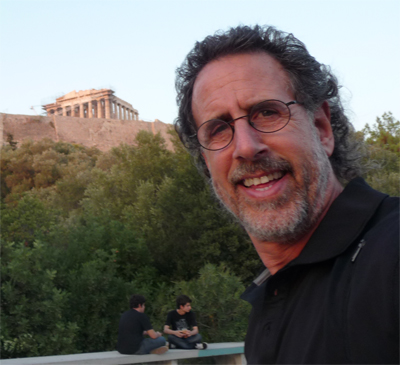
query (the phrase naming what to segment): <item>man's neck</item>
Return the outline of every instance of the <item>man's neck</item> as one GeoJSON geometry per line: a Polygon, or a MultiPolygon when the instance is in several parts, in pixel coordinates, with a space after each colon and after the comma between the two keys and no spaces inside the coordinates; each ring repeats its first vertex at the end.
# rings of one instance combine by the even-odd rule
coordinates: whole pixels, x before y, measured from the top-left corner
{"type": "Polygon", "coordinates": [[[315,225],[304,235],[297,242],[288,244],[281,243],[260,241],[253,237],[249,234],[257,252],[264,264],[273,275],[290,262],[300,255],[300,254],[328,211],[333,202],[344,189],[335,177],[331,187],[325,198],[324,207],[315,225]]]}
{"type": "Polygon", "coordinates": [[[177,309],[178,314],[183,315],[186,313],[186,312],[180,309],[177,309]]]}

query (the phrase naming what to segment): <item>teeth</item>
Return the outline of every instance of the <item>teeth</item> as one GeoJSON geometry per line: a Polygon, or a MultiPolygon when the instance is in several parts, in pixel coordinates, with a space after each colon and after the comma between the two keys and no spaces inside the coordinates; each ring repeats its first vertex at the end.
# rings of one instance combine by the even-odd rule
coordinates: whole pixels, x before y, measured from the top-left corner
{"type": "Polygon", "coordinates": [[[255,186],[262,184],[268,183],[270,181],[281,178],[283,175],[284,174],[280,171],[278,171],[267,175],[265,175],[259,178],[252,178],[246,179],[244,180],[244,184],[246,187],[255,186]]]}

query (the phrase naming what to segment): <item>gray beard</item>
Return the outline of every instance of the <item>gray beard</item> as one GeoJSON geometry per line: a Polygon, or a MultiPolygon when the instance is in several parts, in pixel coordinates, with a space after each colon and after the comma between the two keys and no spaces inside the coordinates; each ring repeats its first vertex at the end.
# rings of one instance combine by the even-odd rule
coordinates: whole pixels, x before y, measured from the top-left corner
{"type": "MultiPolygon", "coordinates": [[[[320,144],[318,149],[314,150],[312,158],[304,163],[301,170],[302,186],[293,178],[294,186],[290,191],[286,191],[277,199],[273,201],[250,202],[236,194],[236,199],[226,196],[212,180],[211,182],[215,195],[222,204],[251,236],[261,241],[288,244],[294,243],[307,233],[319,218],[323,208],[323,204],[326,194],[329,173],[331,169],[328,157],[320,144]]],[[[259,171],[266,171],[277,168],[293,175],[293,168],[287,161],[270,157],[266,157],[262,159],[252,163],[247,162],[242,164],[236,169],[231,178],[231,184],[237,183],[244,174],[259,171]]]]}

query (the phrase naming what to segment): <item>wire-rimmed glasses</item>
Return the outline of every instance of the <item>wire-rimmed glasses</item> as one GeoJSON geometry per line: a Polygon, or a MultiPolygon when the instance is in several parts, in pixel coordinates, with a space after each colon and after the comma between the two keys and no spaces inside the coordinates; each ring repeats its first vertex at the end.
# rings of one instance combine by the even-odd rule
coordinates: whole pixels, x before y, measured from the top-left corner
{"type": "Polygon", "coordinates": [[[241,118],[248,118],[248,124],[258,131],[264,133],[274,133],[284,128],[289,123],[291,115],[289,106],[295,104],[302,104],[296,101],[285,102],[278,100],[271,99],[260,102],[252,107],[249,114],[237,118],[230,121],[226,121],[219,119],[212,119],[201,124],[196,133],[189,137],[197,137],[199,144],[205,149],[212,151],[216,151],[227,147],[233,139],[234,135],[234,127],[232,123],[241,118]]]}

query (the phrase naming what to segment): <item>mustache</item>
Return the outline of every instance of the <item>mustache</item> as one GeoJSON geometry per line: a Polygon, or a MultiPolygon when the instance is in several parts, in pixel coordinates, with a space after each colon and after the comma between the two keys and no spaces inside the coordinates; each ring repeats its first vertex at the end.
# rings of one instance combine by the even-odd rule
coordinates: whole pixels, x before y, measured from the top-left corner
{"type": "Polygon", "coordinates": [[[254,161],[245,161],[241,162],[231,174],[229,180],[232,184],[236,184],[243,180],[246,175],[251,174],[262,171],[267,174],[271,172],[276,170],[292,172],[293,169],[290,163],[284,159],[266,156],[258,160],[254,161]]]}

